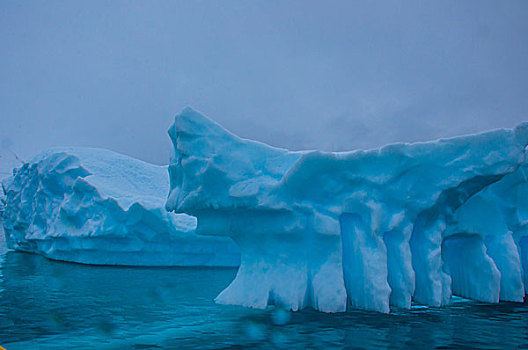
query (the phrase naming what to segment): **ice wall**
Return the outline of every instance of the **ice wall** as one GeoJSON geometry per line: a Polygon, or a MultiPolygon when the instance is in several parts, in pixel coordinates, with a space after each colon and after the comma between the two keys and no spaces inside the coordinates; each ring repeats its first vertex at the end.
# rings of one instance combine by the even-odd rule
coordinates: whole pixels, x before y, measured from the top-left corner
{"type": "MultiPolygon", "coordinates": [[[[241,265],[234,281],[217,297],[216,302],[262,308],[269,304],[277,304],[296,310],[309,306],[328,312],[345,311],[347,305],[364,309],[388,312],[391,305],[409,308],[411,301],[437,306],[446,304],[453,293],[493,302],[499,301],[498,295],[520,295],[523,286],[510,284],[502,271],[515,263],[503,249],[514,249],[506,235],[499,235],[491,250],[485,232],[451,232],[457,210],[477,193],[515,172],[525,160],[528,140],[528,123],[511,130],[497,130],[481,134],[414,144],[395,144],[372,150],[332,153],[315,151],[291,152],[237,137],[192,109],[185,109],[178,115],[169,131],[174,147],[169,167],[171,191],[166,204],[167,210],[197,216],[197,233],[231,237],[241,248],[241,265]],[[458,257],[463,251],[468,253],[462,260],[458,257]]],[[[518,239],[520,247],[528,248],[528,242],[518,239]]]]}
{"type": "Polygon", "coordinates": [[[87,148],[58,148],[43,152],[17,170],[16,175],[7,182],[6,209],[3,217],[6,240],[9,248],[41,254],[52,259],[91,264],[159,266],[237,266],[239,262],[239,250],[232,241],[224,237],[208,237],[195,235],[196,219],[188,215],[167,213],[163,208],[169,184],[166,167],[149,164],[108,150],[87,148]]]}

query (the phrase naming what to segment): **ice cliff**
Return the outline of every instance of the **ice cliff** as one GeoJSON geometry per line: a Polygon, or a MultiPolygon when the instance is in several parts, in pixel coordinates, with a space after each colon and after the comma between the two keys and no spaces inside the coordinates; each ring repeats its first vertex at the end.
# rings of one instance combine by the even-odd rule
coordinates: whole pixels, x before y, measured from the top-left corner
{"type": "Polygon", "coordinates": [[[239,262],[238,248],[231,240],[223,237],[208,237],[195,235],[196,219],[188,215],[168,213],[164,208],[169,182],[166,167],[149,164],[108,150],[85,148],[58,148],[43,152],[21,167],[7,183],[6,204],[3,223],[8,247],[22,251],[38,253],[52,259],[92,264],[169,266],[237,266],[239,262]]]}
{"type": "Polygon", "coordinates": [[[241,249],[241,264],[235,279],[217,298],[216,302],[262,308],[274,303],[297,311],[308,306],[327,312],[344,312],[348,306],[388,313],[391,306],[410,308],[411,301],[434,306],[446,305],[453,293],[473,299],[491,302],[502,300],[521,301],[524,295],[523,268],[528,268],[528,238],[524,238],[526,219],[525,167],[528,123],[511,130],[496,130],[480,134],[413,144],[395,144],[372,150],[332,153],[316,151],[292,152],[239,138],[192,109],[185,109],[178,115],[169,131],[174,147],[169,167],[170,191],[166,205],[167,210],[196,216],[198,220],[196,233],[231,237],[241,249]]]}

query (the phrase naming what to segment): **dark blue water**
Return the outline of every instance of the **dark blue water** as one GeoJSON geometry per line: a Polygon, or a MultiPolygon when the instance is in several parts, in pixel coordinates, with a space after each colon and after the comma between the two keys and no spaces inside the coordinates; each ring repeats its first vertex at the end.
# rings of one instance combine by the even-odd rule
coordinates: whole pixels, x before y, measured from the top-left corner
{"type": "Polygon", "coordinates": [[[483,348],[487,349],[528,348],[528,304],[502,303],[498,305],[486,305],[457,299],[447,308],[427,308],[418,306],[387,315],[369,312],[355,311],[339,314],[325,314],[310,310],[294,313],[276,309],[256,310],[214,304],[213,299],[234,277],[237,269],[191,268],[121,268],[81,265],[49,261],[39,256],[14,252],[1,254],[0,281],[0,344],[9,350],[16,349],[54,348],[63,349],[120,349],[253,348],[392,349],[396,348],[439,349],[483,348]]]}

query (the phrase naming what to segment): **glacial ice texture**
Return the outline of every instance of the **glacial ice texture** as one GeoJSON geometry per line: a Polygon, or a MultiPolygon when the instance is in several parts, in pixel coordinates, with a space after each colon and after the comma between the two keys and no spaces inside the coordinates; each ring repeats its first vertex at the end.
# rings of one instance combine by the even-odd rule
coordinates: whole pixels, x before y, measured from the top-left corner
{"type": "Polygon", "coordinates": [[[215,300],[220,303],[262,308],[272,303],[295,311],[309,306],[325,312],[343,312],[348,306],[388,313],[391,306],[410,308],[411,301],[434,306],[446,305],[453,294],[489,302],[504,300],[521,301],[524,295],[523,271],[528,267],[528,240],[524,237],[526,217],[518,215],[526,208],[525,176],[522,165],[526,160],[526,146],[528,142],[528,124],[521,124],[517,128],[421,143],[388,145],[379,149],[334,153],[315,151],[293,152],[240,138],[188,107],[178,115],[169,131],[174,147],[169,167],[171,189],[166,205],[167,210],[197,216],[197,233],[231,237],[241,249],[241,264],[235,279],[215,300]],[[502,215],[488,215],[478,209],[479,203],[471,203],[485,190],[491,191],[484,199],[487,210],[502,215]]]}
{"type": "Polygon", "coordinates": [[[164,207],[169,182],[166,167],[149,164],[108,150],[87,148],[58,148],[43,152],[17,170],[14,176],[7,183],[6,204],[3,222],[8,247],[15,250],[38,253],[52,259],[89,264],[157,266],[237,266],[239,262],[239,250],[229,238],[199,236],[195,234],[196,218],[183,214],[167,213],[164,207]]]}

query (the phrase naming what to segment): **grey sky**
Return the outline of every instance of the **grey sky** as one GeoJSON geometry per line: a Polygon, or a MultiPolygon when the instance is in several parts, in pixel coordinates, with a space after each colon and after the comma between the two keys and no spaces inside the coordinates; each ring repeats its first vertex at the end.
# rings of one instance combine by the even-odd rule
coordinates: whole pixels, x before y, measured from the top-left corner
{"type": "Polygon", "coordinates": [[[117,1],[2,1],[0,7],[0,147],[10,147],[26,159],[42,149],[56,145],[79,145],[104,147],[159,164],[167,163],[170,145],[166,132],[175,114],[187,105],[201,111],[241,136],[292,149],[314,148],[333,150],[374,147],[393,142],[426,140],[501,127],[510,127],[528,119],[528,1],[117,1]]]}

